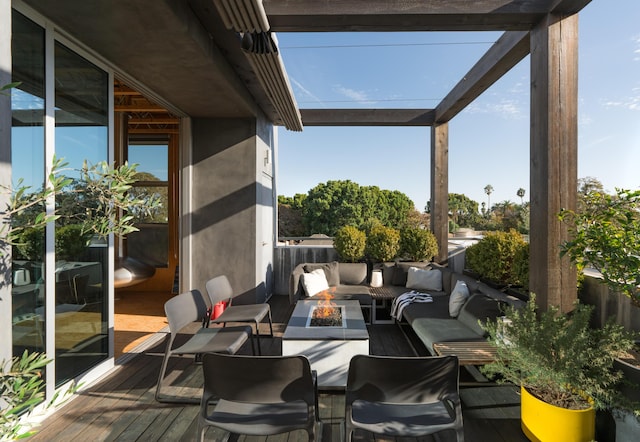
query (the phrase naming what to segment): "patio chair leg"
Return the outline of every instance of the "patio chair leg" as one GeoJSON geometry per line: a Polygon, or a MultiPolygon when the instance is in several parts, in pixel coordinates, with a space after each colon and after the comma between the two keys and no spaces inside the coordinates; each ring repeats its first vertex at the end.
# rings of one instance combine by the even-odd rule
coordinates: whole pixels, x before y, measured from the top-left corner
{"type": "Polygon", "coordinates": [[[156,401],[161,402],[163,401],[161,394],[161,390],[163,381],[165,375],[168,362],[169,354],[169,349],[171,345],[171,339],[168,335],[166,339],[167,341],[167,347],[164,354],[161,366],[158,380],[156,388],[155,397],[156,401]]]}
{"type": "Polygon", "coordinates": [[[259,324],[256,320],[255,326],[255,330],[257,342],[258,351],[258,355],[262,355],[261,349],[260,336],[259,328],[259,324]]]}
{"type": "Polygon", "coordinates": [[[157,384],[156,388],[155,397],[156,401],[163,403],[186,403],[190,404],[194,403],[198,403],[201,401],[197,398],[190,398],[170,397],[166,397],[162,395],[162,390],[163,382],[165,377],[169,359],[171,356],[170,350],[173,340],[168,335],[167,340],[167,348],[165,352],[161,366],[157,384]]]}
{"type": "Polygon", "coordinates": [[[273,332],[272,319],[271,312],[270,308],[268,312],[268,316],[270,331],[270,337],[273,338],[274,336],[273,332]]]}

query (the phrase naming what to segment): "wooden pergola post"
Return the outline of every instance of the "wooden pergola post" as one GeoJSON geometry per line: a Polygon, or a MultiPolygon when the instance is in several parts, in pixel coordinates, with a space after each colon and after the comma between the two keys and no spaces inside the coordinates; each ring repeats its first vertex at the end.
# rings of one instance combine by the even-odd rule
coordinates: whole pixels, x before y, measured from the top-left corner
{"type": "Polygon", "coordinates": [[[557,215],[562,208],[575,209],[577,189],[577,106],[578,14],[565,16],[550,14],[531,31],[530,45],[531,61],[531,100],[530,171],[531,214],[530,223],[530,290],[536,294],[538,304],[543,310],[554,304],[564,312],[571,310],[577,295],[577,285],[576,270],[566,258],[561,259],[559,245],[568,238],[567,230],[560,222],[557,215]]]}
{"type": "Polygon", "coordinates": [[[430,226],[432,231],[436,237],[439,247],[438,255],[435,257],[435,261],[441,263],[447,261],[448,255],[448,123],[434,124],[431,129],[431,152],[430,203],[430,226]]]}

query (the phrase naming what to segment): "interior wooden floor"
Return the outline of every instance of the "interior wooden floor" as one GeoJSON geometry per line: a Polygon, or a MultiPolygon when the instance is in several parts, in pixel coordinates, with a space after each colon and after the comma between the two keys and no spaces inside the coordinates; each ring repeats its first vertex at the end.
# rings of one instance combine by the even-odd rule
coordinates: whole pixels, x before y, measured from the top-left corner
{"type": "MultiPolygon", "coordinates": [[[[95,441],[179,441],[196,440],[198,405],[160,404],[154,400],[155,387],[164,349],[164,341],[156,343],[120,365],[107,377],[82,391],[71,401],[42,423],[39,433],[32,437],[32,441],[65,441],[81,439],[95,441]]],[[[502,441],[517,442],[527,440],[520,429],[520,400],[514,387],[486,383],[461,387],[465,433],[465,441],[470,442],[502,441]]],[[[371,353],[400,356],[426,355],[426,351],[412,333],[393,324],[387,325],[368,325],[371,353]]],[[[189,357],[171,359],[168,370],[170,383],[177,386],[170,393],[198,398],[201,393],[202,380],[201,367],[189,357]]],[[[340,423],[344,418],[344,394],[336,391],[325,391],[320,394],[319,405],[323,429],[321,441],[341,441],[340,423]]],[[[273,296],[271,301],[274,325],[274,338],[261,338],[263,354],[280,354],[282,333],[292,309],[286,296],[273,296]]],[[[304,441],[307,437],[302,431],[271,437],[252,437],[231,435],[230,441],[304,441]]],[[[417,439],[398,438],[397,441],[454,441],[454,435],[448,431],[436,435],[417,439]]],[[[357,433],[354,439],[361,441],[391,441],[397,439],[376,437],[366,433],[357,433]]],[[[224,440],[226,435],[214,429],[208,429],[205,440],[224,440]]],[[[144,334],[139,327],[134,327],[131,337],[144,334]]],[[[239,353],[250,354],[250,347],[247,343],[239,353]]],[[[130,314],[139,315],[141,310],[132,307],[130,314]]],[[[268,335],[268,324],[263,324],[261,331],[268,335]]],[[[461,373],[461,380],[469,380],[467,373],[461,373]]],[[[160,324],[164,318],[158,316],[160,324]]]]}
{"type": "Polygon", "coordinates": [[[114,320],[114,356],[117,361],[123,354],[132,350],[154,334],[167,326],[164,308],[164,303],[173,296],[170,292],[138,292],[121,289],[116,291],[114,307],[115,311],[114,320]]]}

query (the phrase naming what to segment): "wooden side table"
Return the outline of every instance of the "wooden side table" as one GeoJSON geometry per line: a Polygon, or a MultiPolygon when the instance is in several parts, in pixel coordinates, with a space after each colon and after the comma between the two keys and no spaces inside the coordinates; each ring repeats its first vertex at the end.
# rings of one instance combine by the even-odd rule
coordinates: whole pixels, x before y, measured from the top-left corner
{"type": "Polygon", "coordinates": [[[394,291],[388,289],[384,286],[379,287],[370,287],[370,294],[372,299],[371,314],[371,324],[392,324],[396,322],[393,318],[387,319],[377,319],[377,308],[380,307],[386,309],[387,307],[387,302],[392,301],[398,296],[394,291]],[[378,305],[378,302],[382,302],[382,306],[378,305]]]}

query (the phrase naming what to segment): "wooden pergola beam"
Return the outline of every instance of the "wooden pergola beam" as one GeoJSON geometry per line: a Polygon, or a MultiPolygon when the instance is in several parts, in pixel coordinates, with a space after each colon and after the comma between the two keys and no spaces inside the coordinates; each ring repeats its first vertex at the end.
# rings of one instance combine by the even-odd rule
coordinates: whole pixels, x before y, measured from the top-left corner
{"type": "Polygon", "coordinates": [[[359,31],[373,32],[440,31],[483,30],[530,30],[547,14],[551,12],[569,14],[577,12],[591,0],[510,0],[480,0],[471,2],[467,0],[370,0],[366,2],[359,0],[324,1],[312,0],[264,0],[263,4],[272,30],[278,32],[336,32],[359,31]]]}
{"type": "Polygon", "coordinates": [[[302,109],[300,110],[304,126],[429,126],[433,124],[435,113],[433,109],[302,109]]]}
{"type": "Polygon", "coordinates": [[[449,179],[448,154],[449,148],[448,123],[436,125],[431,128],[431,163],[430,186],[430,227],[438,242],[438,255],[434,258],[437,262],[442,263],[446,262],[448,257],[448,233],[449,229],[448,214],[448,185],[449,179]]]}
{"type": "Polygon", "coordinates": [[[481,58],[449,93],[436,108],[435,121],[441,123],[449,121],[524,58],[528,55],[530,48],[528,31],[517,31],[513,32],[505,32],[500,38],[481,58]]]}
{"type": "Polygon", "coordinates": [[[569,239],[567,227],[560,222],[557,215],[562,209],[576,210],[577,168],[578,44],[578,15],[566,16],[552,14],[533,31],[531,37],[531,68],[530,193],[531,208],[530,223],[530,290],[537,294],[537,304],[546,310],[550,305],[557,306],[564,312],[570,311],[577,296],[576,270],[567,257],[561,258],[559,245],[569,239]]]}

